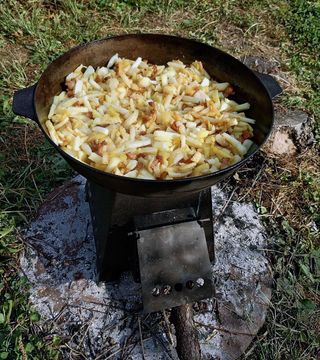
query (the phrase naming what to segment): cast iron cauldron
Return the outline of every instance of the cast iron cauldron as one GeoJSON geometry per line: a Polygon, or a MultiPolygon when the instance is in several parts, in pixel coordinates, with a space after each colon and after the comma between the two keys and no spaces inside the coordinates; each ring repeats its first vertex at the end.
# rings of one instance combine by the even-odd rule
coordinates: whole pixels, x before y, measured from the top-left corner
{"type": "Polygon", "coordinates": [[[50,143],[75,170],[89,180],[115,192],[147,197],[163,197],[200,191],[228,177],[246,162],[266,141],[271,131],[273,124],[273,107],[271,98],[282,90],[272,77],[268,75],[255,73],[235,58],[218,49],[196,41],[173,36],[157,34],[133,34],[112,37],[88,43],[74,48],[64,54],[50,64],[35,85],[18,91],[14,94],[13,103],[13,112],[36,121],[50,143]],[[251,109],[247,112],[248,116],[257,120],[254,126],[254,144],[242,161],[225,169],[207,175],[175,180],[149,180],[129,178],[108,173],[95,169],[88,165],[77,160],[66,153],[51,140],[46,131],[44,125],[54,96],[61,91],[65,76],[81,64],[95,67],[105,65],[109,58],[116,53],[121,57],[125,57],[133,60],[140,56],[152,63],[163,64],[173,59],[178,59],[188,64],[195,60],[200,60],[209,74],[218,81],[227,81],[235,87],[235,100],[239,102],[247,102],[251,103],[251,109]]]}

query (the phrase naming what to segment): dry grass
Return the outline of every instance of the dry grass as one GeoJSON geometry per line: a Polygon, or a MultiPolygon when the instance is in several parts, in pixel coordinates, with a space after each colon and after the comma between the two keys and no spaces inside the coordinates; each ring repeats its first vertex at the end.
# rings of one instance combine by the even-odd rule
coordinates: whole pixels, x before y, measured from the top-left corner
{"type": "MultiPolygon", "coordinates": [[[[250,177],[241,181],[244,188],[249,187],[250,191],[242,199],[259,199],[259,206],[266,208],[269,216],[289,218],[292,226],[296,228],[307,227],[311,226],[313,221],[312,217],[317,210],[316,209],[319,205],[319,200],[315,195],[314,199],[310,198],[310,190],[319,191],[320,181],[320,163],[318,150],[314,148],[304,150],[300,155],[277,157],[266,153],[263,165],[264,171],[260,173],[253,185],[250,177]],[[315,209],[313,213],[308,210],[315,209]],[[311,190],[307,187],[311,185],[311,190]]],[[[244,168],[240,173],[245,172],[256,173],[256,169],[254,168],[249,170],[244,168]]]]}

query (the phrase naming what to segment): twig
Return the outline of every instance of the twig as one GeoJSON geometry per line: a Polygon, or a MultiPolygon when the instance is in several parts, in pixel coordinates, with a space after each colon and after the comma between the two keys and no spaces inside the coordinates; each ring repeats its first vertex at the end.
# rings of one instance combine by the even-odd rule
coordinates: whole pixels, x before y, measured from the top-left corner
{"type": "Polygon", "coordinates": [[[222,191],[228,186],[231,181],[231,178],[227,179],[225,183],[220,187],[219,185],[219,189],[222,191]]]}
{"type": "Polygon", "coordinates": [[[217,335],[218,331],[219,330],[213,330],[212,333],[208,334],[210,335],[206,337],[205,342],[207,342],[211,340],[211,339],[217,335]]]}
{"type": "Polygon", "coordinates": [[[78,355],[81,355],[82,356],[84,360],[91,360],[89,359],[81,352],[74,349],[67,344],[64,344],[63,347],[67,347],[72,352],[78,355]]]}
{"type": "Polygon", "coordinates": [[[152,334],[159,342],[162,346],[165,352],[168,356],[169,358],[173,360],[173,359],[166,346],[162,339],[157,334],[153,332],[151,327],[143,321],[142,321],[144,326],[148,327],[147,328],[152,334]]]}
{"type": "Polygon", "coordinates": [[[79,305],[72,304],[68,304],[69,307],[78,308],[82,310],[84,310],[100,313],[105,314],[105,311],[97,310],[93,308],[89,308],[79,305]]]}
{"type": "Polygon", "coordinates": [[[121,345],[118,344],[116,344],[111,346],[107,348],[105,348],[109,345],[104,346],[102,350],[101,348],[100,354],[94,358],[96,360],[101,359],[104,355],[105,357],[105,353],[110,351],[114,348],[121,345]]]}
{"type": "Polygon", "coordinates": [[[143,360],[145,360],[145,355],[143,341],[142,333],[141,328],[141,324],[140,317],[138,317],[138,325],[140,338],[142,353],[143,360]]]}
{"type": "Polygon", "coordinates": [[[239,200],[239,202],[242,202],[251,191],[252,193],[252,190],[257,182],[262,172],[265,168],[265,165],[263,164],[260,169],[258,173],[254,179],[251,186],[248,190],[239,200]]]}
{"type": "Polygon", "coordinates": [[[132,352],[136,346],[137,346],[138,342],[133,343],[135,344],[131,344],[131,348],[130,348],[129,352],[125,353],[124,356],[125,356],[124,358],[122,354],[121,360],[125,360],[129,358],[128,357],[132,352]]]}
{"type": "Polygon", "coordinates": [[[115,321],[114,322],[114,323],[110,325],[106,328],[103,329],[104,332],[106,332],[113,328],[114,327],[118,325],[119,325],[120,322],[124,322],[127,318],[128,319],[129,316],[126,316],[126,317],[119,319],[115,321]]]}
{"type": "MultiPolygon", "coordinates": [[[[121,348],[120,348],[105,358],[103,359],[106,360],[107,360],[111,358],[117,354],[124,349],[123,348],[122,346],[121,348]]],[[[128,344],[130,345],[126,346],[127,348],[131,347],[131,351],[137,344],[137,342],[133,344],[128,344]]],[[[100,358],[105,354],[102,354],[95,358],[95,360],[101,359],[100,358]]],[[[146,340],[150,339],[148,338],[144,339],[146,340]]]]}
{"type": "MultiPolygon", "coordinates": [[[[50,323],[49,327],[50,326],[60,318],[60,317],[63,313],[65,309],[68,305],[69,304],[65,303],[60,310],[57,315],[53,316],[52,320],[51,318],[50,321],[50,323]]],[[[51,308],[50,309],[51,311],[51,308]]]]}
{"type": "Polygon", "coordinates": [[[86,324],[87,326],[87,327],[78,345],[78,349],[79,348],[81,347],[88,332],[91,324],[93,322],[93,318],[86,324]]]}
{"type": "Polygon", "coordinates": [[[235,187],[232,191],[232,192],[228,199],[225,203],[219,214],[215,219],[214,224],[218,224],[217,223],[221,218],[229,204],[230,203],[235,192],[238,188],[239,187],[235,187]]]}
{"type": "Polygon", "coordinates": [[[246,36],[247,32],[248,34],[252,28],[257,26],[258,24],[259,26],[259,23],[255,23],[253,24],[244,32],[243,36],[246,36]]]}
{"type": "Polygon", "coordinates": [[[168,337],[170,344],[171,345],[173,346],[174,344],[173,337],[171,333],[169,321],[165,312],[166,311],[163,311],[163,315],[165,322],[166,327],[168,335],[168,337]]]}
{"type": "Polygon", "coordinates": [[[215,24],[216,22],[217,24],[217,19],[214,20],[207,23],[201,28],[196,31],[197,32],[203,32],[203,30],[211,25],[215,24]]]}
{"type": "Polygon", "coordinates": [[[27,360],[28,358],[27,354],[22,341],[22,337],[20,336],[18,340],[18,347],[21,353],[22,358],[23,360],[27,360]]]}
{"type": "MultiPolygon", "coordinates": [[[[121,348],[120,348],[105,358],[105,360],[107,360],[111,358],[121,351],[123,349],[121,348]]],[[[95,359],[96,360],[97,360],[102,357],[100,356],[95,359]]]]}
{"type": "Polygon", "coordinates": [[[226,332],[232,334],[240,335],[251,336],[255,336],[256,334],[247,333],[243,332],[239,332],[233,331],[223,328],[210,325],[202,323],[195,321],[195,324],[214,330],[219,331],[226,332]]]}
{"type": "MultiPolygon", "coordinates": [[[[131,334],[126,340],[125,343],[126,344],[132,339],[134,338],[136,332],[138,327],[136,326],[134,327],[133,328],[131,334]]],[[[127,355],[124,351],[125,351],[127,347],[127,344],[126,347],[123,348],[123,353],[122,351],[121,360],[122,358],[123,360],[125,355],[127,357],[128,353],[127,355]]],[[[136,346],[137,342],[135,342],[134,347],[132,347],[129,353],[130,355],[130,353],[134,348],[136,346]]],[[[129,347],[130,345],[130,344],[128,345],[129,347]]]]}
{"type": "Polygon", "coordinates": [[[92,341],[92,337],[89,332],[88,334],[87,343],[87,345],[90,355],[89,355],[91,359],[95,358],[96,352],[94,348],[95,339],[94,341],[92,341]]]}
{"type": "Polygon", "coordinates": [[[127,342],[128,338],[126,338],[123,346],[122,349],[123,350],[121,356],[121,360],[123,358],[124,352],[127,342]]]}
{"type": "Polygon", "coordinates": [[[271,199],[272,203],[275,207],[275,208],[272,213],[273,216],[276,212],[277,211],[279,212],[281,216],[283,216],[283,212],[281,210],[278,205],[278,201],[277,204],[272,197],[271,199]]]}

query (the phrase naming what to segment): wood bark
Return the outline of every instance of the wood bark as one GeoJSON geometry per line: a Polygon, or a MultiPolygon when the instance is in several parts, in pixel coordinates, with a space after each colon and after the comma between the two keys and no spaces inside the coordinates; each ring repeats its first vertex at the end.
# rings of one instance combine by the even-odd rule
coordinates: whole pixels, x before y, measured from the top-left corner
{"type": "Polygon", "coordinates": [[[187,304],[177,307],[173,308],[171,314],[171,320],[175,327],[176,333],[176,342],[177,340],[176,350],[180,360],[201,360],[201,353],[200,346],[197,333],[193,320],[193,310],[191,304],[187,304]]]}

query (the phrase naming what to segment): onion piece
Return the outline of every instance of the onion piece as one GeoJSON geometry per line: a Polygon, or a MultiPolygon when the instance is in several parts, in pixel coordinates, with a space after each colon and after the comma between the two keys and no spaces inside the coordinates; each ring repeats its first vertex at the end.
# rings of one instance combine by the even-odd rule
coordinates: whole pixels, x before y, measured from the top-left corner
{"type": "Polygon", "coordinates": [[[110,59],[106,67],[109,68],[110,68],[116,63],[119,58],[118,53],[117,53],[113,55],[110,59]]]}

